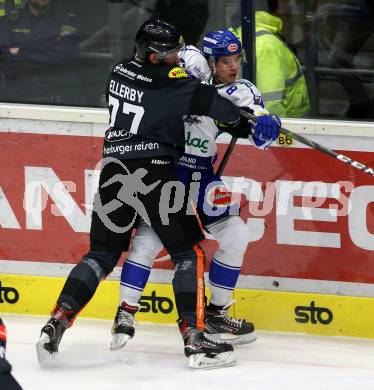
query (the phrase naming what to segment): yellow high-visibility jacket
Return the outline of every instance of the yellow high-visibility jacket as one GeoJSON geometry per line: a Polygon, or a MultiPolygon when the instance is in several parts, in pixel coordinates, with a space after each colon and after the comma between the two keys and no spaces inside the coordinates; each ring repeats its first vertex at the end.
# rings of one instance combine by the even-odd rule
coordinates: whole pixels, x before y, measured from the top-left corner
{"type": "Polygon", "coordinates": [[[0,17],[4,16],[5,12],[5,0],[0,0],[0,17]]]}
{"type": "MultiPolygon", "coordinates": [[[[5,0],[0,0],[0,17],[4,16],[5,14],[5,0]]],[[[21,5],[22,1],[23,0],[14,0],[14,6],[17,6],[21,5]]]]}
{"type": "MultiPolygon", "coordinates": [[[[277,114],[282,117],[300,117],[308,113],[310,109],[310,102],[305,77],[299,61],[287,45],[278,35],[282,27],[282,19],[263,11],[256,11],[256,85],[262,94],[266,109],[271,113],[277,114]]],[[[238,37],[241,41],[241,27],[235,29],[231,29],[238,37]]]]}

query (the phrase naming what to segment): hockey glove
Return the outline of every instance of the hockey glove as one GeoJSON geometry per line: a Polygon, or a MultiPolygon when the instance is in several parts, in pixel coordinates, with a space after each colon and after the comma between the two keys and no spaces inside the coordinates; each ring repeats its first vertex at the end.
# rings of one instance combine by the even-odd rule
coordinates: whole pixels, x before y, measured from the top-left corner
{"type": "Polygon", "coordinates": [[[268,147],[273,141],[277,139],[280,133],[281,123],[280,118],[276,115],[262,115],[256,117],[256,122],[252,136],[253,141],[257,147],[262,147],[266,142],[268,147]]]}
{"type": "MultiPolygon", "coordinates": [[[[244,117],[242,115],[239,120],[237,122],[229,124],[224,123],[220,122],[215,122],[220,131],[224,131],[230,133],[233,137],[246,139],[252,134],[253,130],[253,123],[244,117]]],[[[252,114],[253,114],[253,112],[250,108],[246,107],[241,107],[240,109],[248,112],[252,114]]]]}

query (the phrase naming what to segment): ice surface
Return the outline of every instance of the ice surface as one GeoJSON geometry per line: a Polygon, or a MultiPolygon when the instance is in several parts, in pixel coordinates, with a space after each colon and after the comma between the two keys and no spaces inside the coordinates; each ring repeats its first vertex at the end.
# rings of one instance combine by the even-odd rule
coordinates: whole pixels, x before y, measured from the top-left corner
{"type": "Polygon", "coordinates": [[[66,332],[62,341],[52,369],[46,370],[39,367],[36,356],[35,345],[41,328],[48,318],[1,314],[8,329],[8,339],[7,356],[13,367],[13,374],[25,390],[97,390],[123,389],[202,390],[215,389],[234,390],[294,390],[298,389],[309,390],[322,389],[335,390],[374,390],[374,340],[324,337],[280,333],[258,332],[258,340],[254,343],[236,347],[237,364],[233,367],[202,371],[189,369],[183,353],[182,341],[176,325],[137,324],[135,336],[122,351],[109,352],[111,321],[78,319],[72,328],[66,332]]]}

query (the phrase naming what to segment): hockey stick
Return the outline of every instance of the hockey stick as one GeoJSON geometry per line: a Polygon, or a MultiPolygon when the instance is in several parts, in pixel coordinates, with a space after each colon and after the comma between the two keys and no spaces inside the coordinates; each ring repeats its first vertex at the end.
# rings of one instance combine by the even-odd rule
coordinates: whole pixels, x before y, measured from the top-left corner
{"type": "MultiPolygon", "coordinates": [[[[374,168],[369,167],[364,164],[354,160],[353,159],[342,154],[337,153],[334,151],[323,146],[300,135],[283,128],[281,128],[280,131],[281,133],[294,139],[319,151],[336,159],[353,167],[374,177],[374,168]]],[[[252,121],[256,122],[256,117],[253,115],[243,110],[240,110],[240,114],[244,117],[252,121]]]]}
{"type": "Polygon", "coordinates": [[[226,166],[230,156],[234,148],[238,138],[234,137],[232,137],[232,138],[229,145],[226,150],[222,160],[217,170],[216,174],[219,176],[221,176],[223,171],[226,166]]]}
{"type": "Polygon", "coordinates": [[[152,261],[155,263],[160,262],[167,261],[171,260],[171,256],[169,254],[155,259],[152,261]]]}

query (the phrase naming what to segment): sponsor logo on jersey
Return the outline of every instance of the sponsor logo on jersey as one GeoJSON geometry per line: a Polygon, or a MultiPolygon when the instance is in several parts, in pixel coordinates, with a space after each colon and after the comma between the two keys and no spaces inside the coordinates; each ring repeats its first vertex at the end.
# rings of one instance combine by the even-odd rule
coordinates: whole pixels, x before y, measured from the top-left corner
{"type": "Polygon", "coordinates": [[[197,115],[186,115],[184,116],[183,117],[183,121],[188,124],[190,125],[194,124],[201,123],[201,121],[197,115]]]}
{"type": "Polygon", "coordinates": [[[207,81],[209,79],[210,75],[209,72],[207,75],[200,66],[196,65],[192,67],[191,73],[197,78],[203,81],[207,81]]]}
{"type": "Polygon", "coordinates": [[[117,142],[131,138],[134,135],[127,130],[121,129],[110,129],[106,131],[105,136],[105,140],[109,142],[117,142]]]}
{"type": "Polygon", "coordinates": [[[133,80],[137,75],[136,73],[124,67],[122,63],[120,63],[114,67],[113,72],[127,77],[133,80]]]}
{"type": "Polygon", "coordinates": [[[138,74],[136,78],[143,81],[148,82],[152,82],[152,78],[150,78],[141,74],[138,74]]]}
{"type": "Polygon", "coordinates": [[[16,289],[12,287],[8,287],[2,286],[2,282],[0,280],[0,303],[4,303],[5,302],[10,304],[14,304],[18,302],[19,298],[19,293],[16,289]]]}
{"type": "Polygon", "coordinates": [[[295,321],[299,323],[308,323],[315,324],[320,323],[324,325],[330,324],[333,320],[333,313],[330,309],[323,307],[317,307],[313,300],[309,306],[296,306],[294,310],[296,315],[295,321]]]}
{"type": "Polygon", "coordinates": [[[191,164],[196,164],[197,160],[196,158],[192,157],[188,157],[185,155],[183,155],[180,159],[180,161],[184,161],[191,164]]]}
{"type": "Polygon", "coordinates": [[[233,52],[237,51],[238,49],[238,45],[234,43],[230,44],[228,47],[228,51],[233,52]]]}
{"type": "Polygon", "coordinates": [[[168,77],[171,78],[188,78],[189,76],[187,72],[183,68],[179,67],[175,67],[168,73],[168,77]]]}
{"type": "Polygon", "coordinates": [[[210,206],[221,207],[226,207],[235,204],[233,197],[233,194],[228,189],[223,186],[213,186],[208,192],[206,197],[207,201],[210,206]]]}
{"type": "Polygon", "coordinates": [[[187,133],[187,136],[185,140],[185,144],[188,146],[192,146],[197,148],[203,153],[207,153],[208,149],[209,140],[196,137],[195,138],[191,138],[191,133],[189,130],[187,133]]]}
{"type": "Polygon", "coordinates": [[[152,159],[151,162],[151,164],[158,165],[167,165],[171,163],[171,161],[165,160],[156,159],[152,159]]]}

